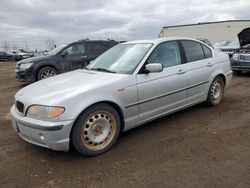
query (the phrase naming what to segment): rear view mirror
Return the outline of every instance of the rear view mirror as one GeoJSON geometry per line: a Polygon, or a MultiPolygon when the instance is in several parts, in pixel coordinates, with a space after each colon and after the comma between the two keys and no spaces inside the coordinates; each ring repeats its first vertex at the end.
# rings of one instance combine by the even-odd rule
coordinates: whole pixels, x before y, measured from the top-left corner
{"type": "Polygon", "coordinates": [[[152,73],[162,72],[163,70],[163,65],[159,63],[153,63],[151,64],[147,64],[145,70],[145,72],[152,73]]]}

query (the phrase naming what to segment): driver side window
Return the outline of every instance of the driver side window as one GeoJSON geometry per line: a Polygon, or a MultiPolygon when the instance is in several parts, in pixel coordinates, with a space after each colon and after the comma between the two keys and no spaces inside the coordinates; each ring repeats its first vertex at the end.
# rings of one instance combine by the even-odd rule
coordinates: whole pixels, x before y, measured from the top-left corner
{"type": "Polygon", "coordinates": [[[74,44],[70,46],[66,49],[65,48],[64,52],[67,52],[68,55],[85,55],[85,48],[84,44],[81,44],[77,43],[79,44],[74,44]]]}
{"type": "Polygon", "coordinates": [[[178,45],[179,44],[175,41],[168,41],[170,42],[165,42],[158,45],[155,49],[150,56],[147,61],[148,64],[155,63],[160,63],[162,64],[164,68],[170,67],[181,64],[181,60],[180,53],[178,45]]]}

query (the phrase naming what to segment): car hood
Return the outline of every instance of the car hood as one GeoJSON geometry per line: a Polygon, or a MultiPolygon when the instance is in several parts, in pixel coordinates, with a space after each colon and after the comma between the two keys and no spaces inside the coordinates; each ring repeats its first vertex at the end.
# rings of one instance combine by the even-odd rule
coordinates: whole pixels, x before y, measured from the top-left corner
{"type": "Polygon", "coordinates": [[[241,46],[236,45],[232,45],[230,46],[222,46],[216,49],[237,49],[241,46]]]}
{"type": "Polygon", "coordinates": [[[41,61],[49,59],[47,58],[51,56],[37,56],[39,57],[35,57],[24,59],[18,62],[18,64],[27,63],[41,62],[41,61]]]}
{"type": "Polygon", "coordinates": [[[29,85],[19,91],[16,95],[16,99],[33,104],[51,105],[60,103],[60,102],[67,98],[87,92],[95,89],[104,87],[111,84],[115,83],[124,78],[130,76],[123,74],[116,74],[84,70],[78,70],[62,74],[43,80],[37,82],[29,85]]]}
{"type": "Polygon", "coordinates": [[[240,46],[244,46],[248,44],[250,44],[250,27],[245,29],[244,29],[238,34],[239,42],[240,42],[240,46]]]}

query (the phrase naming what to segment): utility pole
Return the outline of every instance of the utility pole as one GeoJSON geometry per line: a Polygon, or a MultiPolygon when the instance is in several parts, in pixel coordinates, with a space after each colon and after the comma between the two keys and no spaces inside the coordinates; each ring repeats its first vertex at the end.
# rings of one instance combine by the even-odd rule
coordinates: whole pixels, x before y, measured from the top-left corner
{"type": "Polygon", "coordinates": [[[25,41],[26,50],[28,53],[28,45],[27,41],[25,41]]]}

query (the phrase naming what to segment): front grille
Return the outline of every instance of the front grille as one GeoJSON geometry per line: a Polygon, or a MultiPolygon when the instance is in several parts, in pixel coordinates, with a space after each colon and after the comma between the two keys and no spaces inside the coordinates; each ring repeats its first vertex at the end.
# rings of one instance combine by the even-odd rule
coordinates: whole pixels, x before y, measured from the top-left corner
{"type": "Polygon", "coordinates": [[[250,61],[250,55],[240,55],[240,60],[246,61],[250,61]]]}
{"type": "Polygon", "coordinates": [[[25,112],[24,111],[24,104],[22,102],[18,101],[16,101],[16,109],[21,113],[25,112]]]}

